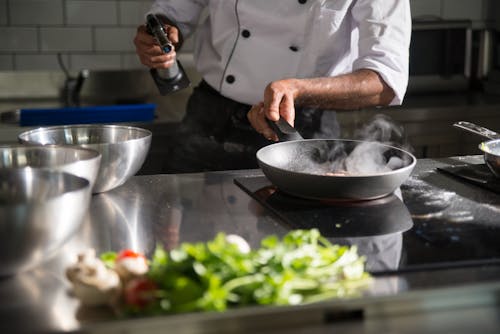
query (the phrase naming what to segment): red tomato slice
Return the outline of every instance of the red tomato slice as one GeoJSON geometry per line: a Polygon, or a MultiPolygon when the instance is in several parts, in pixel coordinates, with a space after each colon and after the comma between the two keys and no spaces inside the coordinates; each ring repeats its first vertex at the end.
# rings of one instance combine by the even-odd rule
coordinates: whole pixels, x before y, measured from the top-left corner
{"type": "Polygon", "coordinates": [[[125,249],[125,250],[120,251],[117,256],[116,261],[121,260],[127,258],[141,258],[146,259],[144,255],[142,254],[129,249],[125,249]]]}
{"type": "Polygon", "coordinates": [[[124,294],[125,301],[127,305],[143,308],[152,303],[155,299],[155,290],[157,290],[157,287],[155,283],[147,278],[136,278],[127,283],[125,287],[124,294]]]}

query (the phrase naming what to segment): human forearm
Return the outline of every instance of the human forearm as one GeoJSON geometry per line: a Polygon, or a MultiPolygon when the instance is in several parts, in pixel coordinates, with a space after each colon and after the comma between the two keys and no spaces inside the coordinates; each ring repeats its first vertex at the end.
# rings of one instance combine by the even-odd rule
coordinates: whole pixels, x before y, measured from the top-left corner
{"type": "Polygon", "coordinates": [[[301,106],[325,109],[357,109],[365,107],[388,105],[394,99],[394,92],[383,80],[377,72],[367,69],[363,69],[352,73],[334,77],[326,77],[307,79],[290,79],[290,86],[294,93],[295,106],[301,106]]]}
{"type": "Polygon", "coordinates": [[[293,126],[295,117],[295,106],[323,109],[357,109],[365,107],[387,105],[393,100],[395,93],[383,80],[377,72],[371,70],[363,69],[352,73],[334,77],[303,79],[284,79],[273,82],[265,88],[263,102],[253,107],[248,114],[248,118],[253,127],[268,139],[277,140],[276,136],[266,122],[265,118],[275,121],[282,117],[293,126]]]}

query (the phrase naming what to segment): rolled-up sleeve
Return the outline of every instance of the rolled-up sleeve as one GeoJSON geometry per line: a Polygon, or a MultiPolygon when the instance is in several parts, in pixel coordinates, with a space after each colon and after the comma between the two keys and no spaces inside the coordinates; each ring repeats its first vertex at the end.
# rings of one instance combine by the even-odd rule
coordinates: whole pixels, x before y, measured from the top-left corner
{"type": "Polygon", "coordinates": [[[176,23],[181,32],[185,38],[190,36],[194,31],[198,23],[199,18],[203,9],[207,4],[208,0],[156,0],[152,5],[149,13],[153,13],[157,14],[160,13],[164,15],[172,21],[176,23]]]}
{"type": "Polygon", "coordinates": [[[359,28],[359,56],[353,64],[353,70],[364,69],[371,69],[377,72],[383,79],[395,92],[395,97],[391,103],[393,105],[401,104],[405,95],[408,84],[409,62],[409,49],[411,37],[411,14],[408,0],[360,0],[354,5],[352,15],[359,28]]]}

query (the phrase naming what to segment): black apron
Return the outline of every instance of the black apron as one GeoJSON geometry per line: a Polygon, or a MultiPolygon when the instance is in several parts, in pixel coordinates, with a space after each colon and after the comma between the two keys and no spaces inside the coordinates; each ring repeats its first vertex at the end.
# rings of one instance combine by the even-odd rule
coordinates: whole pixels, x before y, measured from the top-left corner
{"type": "MultiPolygon", "coordinates": [[[[163,173],[182,173],[227,170],[251,169],[258,168],[256,153],[261,147],[274,143],[266,139],[252,128],[247,118],[247,113],[251,109],[250,105],[240,103],[223,96],[203,80],[194,89],[188,101],[185,116],[180,126],[175,143],[169,143],[174,146],[169,157],[165,161],[162,169],[163,173]]],[[[295,126],[304,138],[321,137],[322,129],[321,122],[322,110],[301,109],[296,111],[295,126]]],[[[338,132],[338,126],[335,118],[333,126],[328,126],[328,131],[338,132]]]]}

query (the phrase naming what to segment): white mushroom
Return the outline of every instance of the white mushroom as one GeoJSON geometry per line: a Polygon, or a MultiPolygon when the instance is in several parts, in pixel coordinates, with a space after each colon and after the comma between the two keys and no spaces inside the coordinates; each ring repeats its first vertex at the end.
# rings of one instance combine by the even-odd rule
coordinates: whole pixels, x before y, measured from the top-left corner
{"type": "Polygon", "coordinates": [[[111,304],[119,297],[121,290],[121,282],[119,276],[114,270],[106,268],[105,264],[95,256],[95,249],[90,249],[85,252],[78,254],[77,258],[77,262],[73,265],[67,268],[66,273],[67,278],[72,282],[74,295],[80,300],[83,305],[92,306],[111,304]]]}
{"type": "Polygon", "coordinates": [[[226,236],[226,240],[227,242],[235,245],[241,253],[245,254],[249,253],[251,249],[248,243],[245,239],[238,235],[232,234],[226,236]]]}
{"type": "Polygon", "coordinates": [[[137,257],[127,257],[117,260],[115,264],[115,269],[116,271],[124,282],[128,281],[133,278],[138,277],[145,275],[148,271],[149,267],[146,258],[139,256],[137,257]]]}

